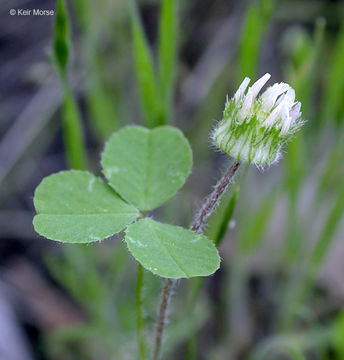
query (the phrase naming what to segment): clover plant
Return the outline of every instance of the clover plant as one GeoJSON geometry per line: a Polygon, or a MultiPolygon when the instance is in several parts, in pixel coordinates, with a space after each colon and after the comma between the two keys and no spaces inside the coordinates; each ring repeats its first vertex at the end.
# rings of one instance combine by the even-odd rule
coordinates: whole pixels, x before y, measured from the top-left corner
{"type": "Polygon", "coordinates": [[[175,225],[164,224],[144,215],[162,205],[173,196],[182,187],[190,173],[192,165],[192,152],[188,141],[178,129],[166,126],[156,128],[152,130],[137,126],[131,126],[114,133],[107,143],[101,157],[101,162],[105,180],[86,171],[74,170],[60,172],[46,177],[37,187],[34,198],[34,203],[37,214],[33,221],[36,232],[52,240],[69,243],[88,243],[103,240],[123,231],[125,232],[124,238],[129,250],[136,260],[146,269],[159,276],[176,279],[210,275],[219,268],[220,260],[219,255],[213,242],[205,236],[175,225]]]}
{"type": "Polygon", "coordinates": [[[102,240],[123,231],[126,244],[133,257],[139,262],[137,296],[137,323],[140,358],[146,359],[146,349],[142,311],[142,267],[161,277],[167,278],[162,294],[158,315],[152,355],[153,360],[159,360],[167,314],[167,309],[176,279],[211,275],[219,268],[220,258],[214,243],[203,234],[207,220],[219,203],[241,162],[252,163],[259,167],[267,166],[277,162],[283,147],[303,124],[300,110],[301,104],[295,101],[295,92],[289,85],[282,83],[273,85],[258,97],[260,91],[271,76],[266,74],[247,89],[250,79],[245,78],[235,95],[227,101],[223,115],[212,134],[214,145],[232,157],[231,165],[206,199],[195,217],[190,229],[158,222],[150,217],[148,212],[164,204],[183,186],[192,168],[192,152],[188,141],[178,129],[166,126],[149,129],[137,126],[126,127],[113,134],[107,143],[101,157],[101,163],[105,180],[86,171],[74,170],[57,173],[44,179],[35,191],[34,203],[37,213],[34,219],[34,227],[39,234],[56,241],[72,243],[87,243],[102,240]]]}

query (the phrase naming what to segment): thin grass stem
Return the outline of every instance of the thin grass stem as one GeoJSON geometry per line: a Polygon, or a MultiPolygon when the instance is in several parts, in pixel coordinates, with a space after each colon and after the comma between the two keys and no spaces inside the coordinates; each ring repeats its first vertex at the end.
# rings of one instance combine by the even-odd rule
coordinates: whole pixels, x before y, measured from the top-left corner
{"type": "Polygon", "coordinates": [[[143,290],[143,278],[144,274],[142,265],[138,264],[137,282],[136,289],[136,316],[137,332],[138,342],[139,354],[140,360],[147,360],[147,355],[145,337],[144,327],[143,308],[143,298],[142,294],[143,290]]]}

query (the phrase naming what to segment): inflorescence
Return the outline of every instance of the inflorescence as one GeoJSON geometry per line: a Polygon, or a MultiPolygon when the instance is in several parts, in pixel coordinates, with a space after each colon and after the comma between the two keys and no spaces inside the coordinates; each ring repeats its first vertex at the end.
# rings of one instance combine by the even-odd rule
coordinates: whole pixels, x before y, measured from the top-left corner
{"type": "Polygon", "coordinates": [[[260,91],[270,78],[272,76],[267,73],[247,89],[250,80],[247,76],[239,87],[233,98],[227,100],[223,114],[223,118],[217,125],[212,134],[213,141],[217,147],[238,161],[251,163],[261,166],[271,165],[280,158],[282,148],[300,128],[304,122],[301,118],[301,102],[295,102],[295,90],[285,83],[276,83],[263,92],[259,97],[258,95],[260,91]]]}

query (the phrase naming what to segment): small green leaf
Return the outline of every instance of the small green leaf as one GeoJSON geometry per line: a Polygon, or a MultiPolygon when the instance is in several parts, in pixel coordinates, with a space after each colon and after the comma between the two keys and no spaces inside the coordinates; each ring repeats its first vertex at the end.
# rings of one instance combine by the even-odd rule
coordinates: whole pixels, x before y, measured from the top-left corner
{"type": "Polygon", "coordinates": [[[40,234],[52,240],[73,243],[84,243],[102,240],[119,232],[138,217],[138,210],[127,204],[117,196],[113,190],[102,180],[87,172],[73,170],[71,171],[61,172],[47,177],[40,183],[35,192],[34,203],[37,214],[34,218],[33,223],[36,231],[40,234]]]}
{"type": "Polygon", "coordinates": [[[125,128],[115,133],[106,144],[101,161],[105,176],[116,191],[127,201],[143,211],[151,210],[161,205],[175,194],[178,189],[183,185],[190,172],[192,165],[192,152],[188,141],[178,129],[170,127],[160,127],[150,130],[142,127],[134,126],[125,128]]]}
{"type": "Polygon", "coordinates": [[[126,241],[129,249],[137,261],[138,261],[147,269],[160,276],[170,278],[188,278],[198,276],[207,276],[213,273],[219,268],[220,262],[220,258],[217,250],[214,244],[205,236],[180,227],[164,224],[148,219],[143,219],[129,226],[126,231],[125,241],[126,241]]]}

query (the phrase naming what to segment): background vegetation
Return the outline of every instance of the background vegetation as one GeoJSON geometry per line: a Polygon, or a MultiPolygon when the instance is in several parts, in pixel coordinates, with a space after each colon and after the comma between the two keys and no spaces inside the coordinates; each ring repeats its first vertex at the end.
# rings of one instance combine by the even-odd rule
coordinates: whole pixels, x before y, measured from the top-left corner
{"type": "MultiPolygon", "coordinates": [[[[222,205],[212,217],[206,233],[220,245],[222,268],[207,280],[179,281],[171,308],[171,317],[164,346],[164,359],[344,359],[343,213],[344,209],[344,4],[339,1],[263,0],[257,1],[97,0],[71,0],[67,2],[68,23],[65,18],[9,16],[9,8],[36,8],[55,9],[55,1],[17,1],[0,3],[0,132],[0,275],[0,347],[6,358],[35,359],[135,359],[137,352],[135,313],[136,264],[118,238],[87,246],[57,244],[38,237],[32,230],[33,190],[44,176],[68,167],[85,168],[99,172],[99,150],[112,132],[127,124],[142,124],[149,127],[170,123],[182,129],[192,144],[194,155],[193,173],[179,195],[157,211],[155,218],[187,227],[195,210],[226,165],[225,157],[213,151],[208,137],[216,119],[220,119],[226,94],[231,95],[245,75],[255,79],[269,71],[273,82],[285,81],[294,87],[307,123],[288,148],[283,160],[263,173],[251,167],[242,169],[222,205]]],[[[144,271],[144,314],[149,334],[153,333],[162,281],[144,271]]]]}

